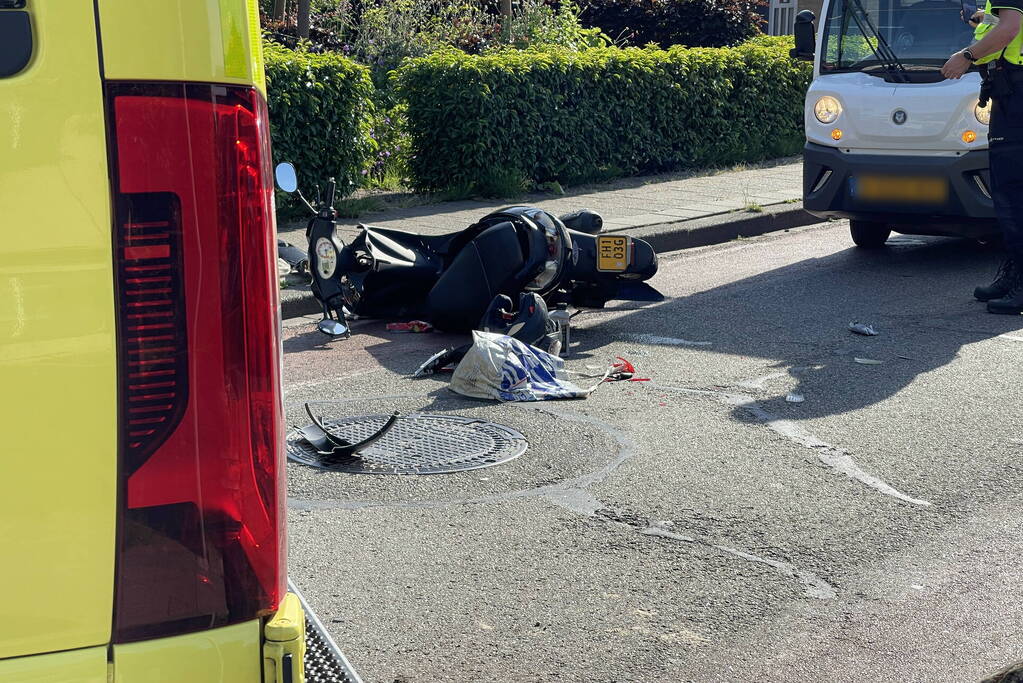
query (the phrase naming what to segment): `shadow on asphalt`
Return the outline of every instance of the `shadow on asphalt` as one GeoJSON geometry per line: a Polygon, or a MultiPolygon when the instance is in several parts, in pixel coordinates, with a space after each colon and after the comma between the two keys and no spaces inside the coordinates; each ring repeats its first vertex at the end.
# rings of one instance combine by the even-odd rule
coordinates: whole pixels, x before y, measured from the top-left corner
{"type": "MultiPolygon", "coordinates": [[[[896,237],[887,249],[870,252],[851,248],[822,258],[812,258],[705,291],[643,307],[631,302],[614,302],[606,309],[625,313],[592,326],[574,329],[572,362],[608,357],[606,344],[625,343],[636,349],[636,334],[710,342],[699,352],[765,359],[778,371],[790,373],[798,384],[792,391],[809,397],[796,414],[786,408],[786,393],[757,400],[770,413],[796,419],[810,419],[860,409],[888,399],[921,376],[953,361],[965,345],[1023,329],[1023,317],[989,315],[972,297],[973,286],[989,281],[998,263],[999,253],[970,242],[938,238],[896,237]],[[881,334],[876,337],[855,336],[846,328],[853,321],[874,325],[881,334]],[[856,363],[855,357],[881,361],[881,365],[869,366],[856,363]]],[[[442,334],[417,335],[388,333],[382,321],[360,321],[355,328],[359,346],[374,362],[397,374],[408,375],[435,351],[467,342],[466,336],[442,334]]],[[[284,340],[285,352],[325,349],[336,344],[313,330],[284,340]]],[[[745,411],[736,408],[735,419],[750,420],[745,411]]],[[[648,373],[657,381],[656,367],[648,373]]],[[[686,384],[690,388],[717,388],[686,384]]],[[[413,381],[409,393],[417,392],[413,381]]]]}
{"type": "MultiPolygon", "coordinates": [[[[888,399],[922,375],[952,362],[966,345],[1021,330],[1023,317],[986,314],[984,305],[972,298],[973,287],[991,281],[1001,255],[973,242],[947,239],[897,236],[886,250],[868,251],[852,248],[824,257],[807,260],[621,316],[576,333],[581,357],[613,341],[634,339],[637,331],[650,335],[711,342],[702,352],[768,359],[776,369],[793,375],[798,385],[785,393],[757,401],[766,412],[796,419],[810,419],[860,409],[888,399]],[[849,322],[861,322],[876,326],[880,336],[866,337],[849,332],[849,322]],[[785,399],[789,391],[809,397],[795,415],[785,399]],[[861,365],[855,358],[881,361],[881,365],[861,365]]],[[[735,419],[750,420],[745,410],[736,408],[735,419]]]]}

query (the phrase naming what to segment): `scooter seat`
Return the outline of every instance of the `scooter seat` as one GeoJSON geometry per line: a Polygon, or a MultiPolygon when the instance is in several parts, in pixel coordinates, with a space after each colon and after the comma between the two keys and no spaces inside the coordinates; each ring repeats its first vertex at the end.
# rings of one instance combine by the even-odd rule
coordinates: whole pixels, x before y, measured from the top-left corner
{"type": "Polygon", "coordinates": [[[440,329],[452,332],[468,331],[475,328],[496,295],[518,293],[505,291],[515,275],[522,271],[525,261],[521,244],[514,225],[510,222],[503,222],[486,229],[462,248],[428,294],[426,303],[431,321],[440,329]]]}

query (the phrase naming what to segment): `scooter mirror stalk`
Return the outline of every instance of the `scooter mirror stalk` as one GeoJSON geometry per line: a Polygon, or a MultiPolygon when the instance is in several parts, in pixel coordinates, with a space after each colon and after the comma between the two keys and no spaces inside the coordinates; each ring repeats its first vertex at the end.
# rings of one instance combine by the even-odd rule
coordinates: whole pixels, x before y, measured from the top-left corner
{"type": "Polygon", "coordinates": [[[278,187],[283,191],[290,194],[296,191],[298,187],[296,170],[292,163],[284,162],[277,165],[275,169],[275,177],[278,187]]]}

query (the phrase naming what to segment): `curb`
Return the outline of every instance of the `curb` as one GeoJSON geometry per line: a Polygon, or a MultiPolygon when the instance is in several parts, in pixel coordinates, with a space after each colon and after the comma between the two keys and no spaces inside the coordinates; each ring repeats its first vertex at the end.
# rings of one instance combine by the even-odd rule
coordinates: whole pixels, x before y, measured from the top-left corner
{"type": "Polygon", "coordinates": [[[769,205],[759,212],[738,211],[673,222],[609,231],[614,232],[626,232],[630,235],[648,241],[657,253],[719,244],[743,237],[752,237],[772,232],[787,230],[819,223],[824,220],[805,211],[801,202],[769,205]]]}
{"type": "MultiPolygon", "coordinates": [[[[824,220],[804,211],[801,202],[766,206],[762,212],[755,213],[739,211],[638,227],[623,228],[606,231],[610,233],[624,233],[648,241],[657,253],[724,243],[742,237],[749,237],[811,225],[824,220]]],[[[309,287],[292,287],[280,291],[282,319],[286,319],[321,313],[322,308],[313,296],[309,287]]]]}

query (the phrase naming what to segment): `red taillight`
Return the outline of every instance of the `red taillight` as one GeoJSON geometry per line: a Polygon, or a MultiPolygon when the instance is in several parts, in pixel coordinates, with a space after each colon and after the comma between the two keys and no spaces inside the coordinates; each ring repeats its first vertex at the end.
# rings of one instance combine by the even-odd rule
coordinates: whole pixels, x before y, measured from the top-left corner
{"type": "Polygon", "coordinates": [[[112,84],[108,91],[114,149],[121,392],[121,516],[118,552],[115,639],[119,642],[169,635],[246,620],[272,612],[283,595],[285,580],[283,437],[276,260],[267,118],[262,96],[251,88],[190,84],[112,84]]]}

